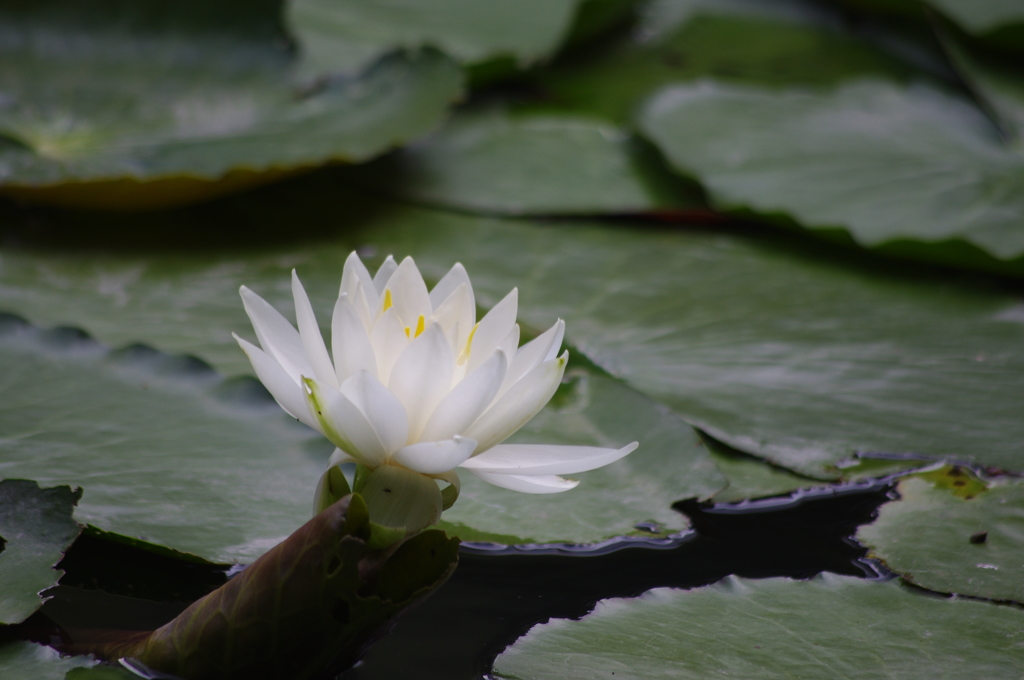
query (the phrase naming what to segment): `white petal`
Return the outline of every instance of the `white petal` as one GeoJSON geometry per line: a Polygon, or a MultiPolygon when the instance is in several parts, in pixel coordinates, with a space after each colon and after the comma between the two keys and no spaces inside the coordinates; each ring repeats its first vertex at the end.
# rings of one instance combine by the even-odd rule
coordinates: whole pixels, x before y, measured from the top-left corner
{"type": "Polygon", "coordinates": [[[425,441],[444,440],[460,434],[476,420],[492,401],[504,378],[507,363],[503,352],[495,352],[483,365],[456,385],[441,401],[431,415],[418,439],[425,441]]]}
{"type": "Polygon", "coordinates": [[[455,341],[452,345],[453,353],[457,356],[462,350],[475,321],[475,309],[471,290],[466,284],[461,284],[435,311],[427,323],[438,323],[447,334],[456,329],[455,341]]]}
{"type": "Polygon", "coordinates": [[[330,441],[363,464],[372,467],[382,464],[386,458],[387,452],[370,421],[352,401],[340,392],[307,378],[304,382],[306,399],[311,414],[318,419],[321,430],[330,441]]]}
{"type": "Polygon", "coordinates": [[[375,309],[378,301],[374,301],[372,308],[367,299],[366,291],[369,290],[375,297],[376,295],[372,288],[366,289],[358,283],[349,299],[354,308],[367,333],[371,331],[377,318],[371,313],[371,309],[375,309]]]}
{"type": "Polygon", "coordinates": [[[507,296],[488,312],[480,322],[473,335],[470,347],[467,372],[471,372],[489,356],[507,336],[515,324],[517,312],[518,294],[517,289],[513,289],[507,296]]]}
{"type": "Polygon", "coordinates": [[[329,356],[312,308],[307,295],[294,269],[292,269],[292,291],[294,299],[298,328],[305,354],[312,366],[314,376],[320,382],[337,390],[338,382],[334,367],[329,356]]]}
{"type": "Polygon", "coordinates": [[[579,473],[599,468],[621,459],[637,448],[638,443],[634,442],[620,449],[580,446],[538,445],[498,445],[466,461],[461,467],[477,472],[524,475],[555,475],[579,473]]]}
{"type": "Polygon", "coordinates": [[[302,386],[273,359],[260,349],[234,334],[232,334],[248,357],[258,378],[272,395],[277,402],[288,414],[316,430],[322,432],[318,423],[309,414],[302,386]]]}
{"type": "Polygon", "coordinates": [[[391,457],[391,462],[396,463],[416,472],[427,474],[439,474],[452,470],[468,459],[472,454],[477,444],[474,440],[456,436],[452,439],[439,441],[425,441],[409,445],[395,452],[391,457]]]}
{"type": "Polygon", "coordinates": [[[471,472],[484,481],[497,486],[519,492],[538,494],[546,494],[563,492],[571,489],[579,484],[579,480],[569,480],[554,476],[526,476],[488,473],[470,470],[471,472]]]}
{"type": "Polygon", "coordinates": [[[517,350],[520,336],[520,328],[518,324],[515,324],[503,340],[499,344],[497,350],[505,355],[507,364],[511,364],[517,350]]]}
{"type": "Polygon", "coordinates": [[[441,400],[451,390],[454,361],[451,350],[439,326],[432,325],[410,343],[395,362],[388,383],[388,389],[401,400],[409,417],[409,443],[417,441],[422,428],[441,400]]]}
{"type": "Polygon", "coordinates": [[[391,293],[392,303],[404,325],[414,330],[421,315],[425,320],[432,316],[432,310],[426,286],[420,273],[412,257],[406,257],[391,276],[386,287],[391,293]]]}
{"type": "Polygon", "coordinates": [[[271,357],[297,382],[301,376],[313,376],[313,371],[305,352],[299,333],[281,314],[262,298],[243,285],[240,290],[244,307],[252,323],[262,349],[271,357]]]}
{"type": "MultiPolygon", "coordinates": [[[[472,284],[467,272],[461,263],[456,263],[442,279],[432,289],[429,297],[432,309],[436,311],[461,285],[465,284],[468,289],[471,305],[474,309],[475,317],[475,302],[473,298],[472,284]]],[[[475,318],[469,325],[475,323],[475,318]]]]}
{"type": "Polygon", "coordinates": [[[367,269],[354,250],[348,257],[344,265],[342,280],[339,292],[339,296],[347,294],[351,300],[355,300],[355,294],[356,286],[361,286],[367,294],[373,296],[372,300],[367,300],[372,307],[376,306],[377,294],[373,284],[373,280],[367,269]]]}
{"type": "Polygon", "coordinates": [[[407,441],[409,428],[407,414],[401,402],[373,376],[367,372],[362,371],[353,375],[342,384],[341,391],[366,417],[382,442],[387,454],[391,453],[405,445],[407,441]]]}
{"type": "Polygon", "coordinates": [[[563,375],[568,357],[568,351],[555,360],[542,363],[517,382],[470,426],[462,435],[475,439],[479,442],[477,451],[482,452],[498,444],[516,431],[537,414],[555,393],[563,375]]]}
{"type": "Polygon", "coordinates": [[[389,254],[378,270],[373,279],[373,288],[379,296],[381,295],[390,278],[398,266],[391,255],[389,254]]]}
{"type": "Polygon", "coordinates": [[[377,320],[370,335],[370,339],[377,365],[377,376],[383,384],[388,382],[394,363],[409,344],[409,339],[397,314],[393,308],[384,312],[377,320]]]}
{"type": "Polygon", "coordinates": [[[511,386],[537,365],[556,356],[559,349],[564,331],[564,323],[560,318],[552,327],[533,340],[519,348],[510,364],[504,383],[498,394],[499,398],[511,386]]]}
{"type": "Polygon", "coordinates": [[[376,377],[378,368],[373,348],[366,330],[357,313],[350,302],[347,294],[343,294],[336,303],[332,319],[332,347],[338,384],[342,383],[352,375],[361,370],[367,371],[376,377]]]}

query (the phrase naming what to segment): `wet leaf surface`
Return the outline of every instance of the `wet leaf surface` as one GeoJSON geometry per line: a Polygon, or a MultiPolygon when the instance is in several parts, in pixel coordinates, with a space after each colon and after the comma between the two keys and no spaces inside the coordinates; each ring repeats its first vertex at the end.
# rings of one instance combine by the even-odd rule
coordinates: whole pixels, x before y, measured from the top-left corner
{"type": "Polygon", "coordinates": [[[1024,613],[1017,609],[970,601],[945,600],[901,588],[896,581],[884,583],[827,575],[804,582],[776,579],[759,581],[730,577],[713,586],[687,591],[656,589],[635,600],[608,599],[580,621],[559,619],[537,627],[499,656],[495,664],[496,676],[521,680],[540,678],[662,678],[669,667],[676,678],[750,678],[836,677],[853,678],[960,678],[974,673],[988,678],[1017,678],[1024,626],[1024,613]]]}
{"type": "Polygon", "coordinates": [[[285,171],[331,161],[362,161],[433,128],[461,88],[461,73],[449,59],[434,51],[386,57],[357,77],[327,84],[316,91],[303,92],[290,76],[295,55],[278,21],[278,2],[204,4],[198,1],[149,3],[144,7],[129,0],[110,2],[8,2],[0,12],[4,38],[0,52],[0,98],[5,104],[0,130],[0,191],[26,200],[109,207],[174,204],[273,178],[285,171]],[[230,171],[241,171],[220,188],[209,186],[230,171]],[[65,185],[98,182],[98,186],[65,185]],[[257,173],[274,173],[261,180],[257,173]]]}
{"type": "Polygon", "coordinates": [[[882,506],[876,521],[859,529],[857,538],[871,549],[871,554],[912,583],[931,590],[999,600],[1024,601],[1024,483],[1017,479],[995,478],[988,489],[964,468],[947,468],[932,476],[913,476],[902,481],[897,488],[899,500],[882,506]]]}
{"type": "Polygon", "coordinates": [[[707,189],[712,205],[722,209],[750,210],[765,215],[787,217],[808,228],[828,233],[845,232],[857,245],[945,263],[1019,274],[1024,260],[1024,208],[1020,189],[1024,184],[1024,156],[1004,146],[991,122],[970,102],[922,84],[903,86],[873,79],[846,84],[829,92],[783,91],[708,83],[669,87],[652,98],[641,115],[640,126],[680,172],[698,178],[707,189]]]}
{"type": "Polygon", "coordinates": [[[82,529],[72,518],[75,506],[81,495],[80,489],[73,490],[69,487],[40,488],[36,482],[30,480],[6,479],[0,482],[0,624],[10,624],[22,622],[45,602],[43,591],[56,584],[62,573],[57,567],[65,553],[82,529]]]}

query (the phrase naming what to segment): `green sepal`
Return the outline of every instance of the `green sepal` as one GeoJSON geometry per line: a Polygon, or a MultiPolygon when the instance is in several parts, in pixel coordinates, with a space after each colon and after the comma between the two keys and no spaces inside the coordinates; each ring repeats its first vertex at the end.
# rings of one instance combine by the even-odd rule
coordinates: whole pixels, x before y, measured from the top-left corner
{"type": "Polygon", "coordinates": [[[313,517],[332,505],[343,497],[352,493],[347,480],[339,466],[331,466],[322,475],[316,489],[313,507],[313,517]]]}
{"type": "Polygon", "coordinates": [[[250,680],[280,678],[299,680],[334,675],[351,666],[401,611],[430,594],[448,579],[458,562],[458,541],[435,529],[409,539],[392,543],[387,550],[371,550],[372,527],[366,502],[354,493],[327,508],[233,579],[193,604],[174,620],[151,633],[130,633],[116,641],[70,645],[66,652],[90,653],[107,660],[134,658],[152,670],[194,680],[250,680]]]}
{"type": "Polygon", "coordinates": [[[371,531],[368,543],[368,548],[372,550],[381,550],[389,547],[406,537],[407,533],[403,527],[390,527],[370,522],[370,527],[371,531]]]}
{"type": "Polygon", "coordinates": [[[353,481],[352,487],[353,493],[360,493],[367,479],[371,473],[372,469],[360,463],[361,464],[357,464],[356,470],[353,481]]]}

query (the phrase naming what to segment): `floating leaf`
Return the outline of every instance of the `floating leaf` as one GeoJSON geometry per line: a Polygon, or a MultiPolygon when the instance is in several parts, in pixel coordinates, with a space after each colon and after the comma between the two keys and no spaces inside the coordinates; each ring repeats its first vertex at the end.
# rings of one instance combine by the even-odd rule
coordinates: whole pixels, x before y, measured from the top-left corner
{"type": "Polygon", "coordinates": [[[840,677],[852,680],[896,677],[906,680],[974,676],[1006,680],[1019,677],[1020,650],[1024,642],[1024,614],[1017,609],[970,601],[941,599],[903,589],[897,582],[881,583],[827,574],[804,582],[781,579],[752,580],[730,577],[712,586],[686,591],[655,589],[636,599],[611,599],[599,603],[594,612],[578,621],[556,620],[537,626],[499,656],[495,663],[496,676],[517,680],[610,677],[629,679],[665,678],[667,668],[675,679],[737,678],[784,679],[803,677],[840,677]]]}
{"type": "Polygon", "coordinates": [[[919,83],[906,87],[880,81],[867,80],[848,84],[829,92],[785,91],[735,87],[709,82],[666,88],[648,103],[639,124],[679,171],[700,179],[715,207],[788,217],[809,229],[845,236],[863,246],[936,261],[1020,274],[1024,271],[1024,156],[1004,147],[990,121],[968,101],[919,83]]]}
{"type": "Polygon", "coordinates": [[[382,55],[398,48],[415,49],[426,46],[439,48],[461,62],[479,63],[508,57],[523,67],[548,57],[557,49],[568,33],[581,0],[510,0],[482,3],[471,0],[437,0],[427,3],[399,4],[378,0],[293,0],[285,4],[286,20],[301,46],[303,72],[308,75],[357,72],[382,55]]]}
{"type": "Polygon", "coordinates": [[[307,520],[317,479],[330,451],[308,446],[314,433],[288,419],[258,386],[226,382],[200,363],[138,347],[112,352],[72,331],[42,332],[8,317],[3,319],[0,350],[5,400],[0,413],[0,428],[5,435],[3,476],[37,479],[45,485],[68,483],[86,487],[75,517],[100,527],[221,560],[252,560],[307,520]]]}
{"type": "Polygon", "coordinates": [[[96,207],[138,207],[179,203],[270,180],[286,172],[330,161],[363,161],[433,128],[462,87],[460,71],[446,57],[428,49],[413,56],[389,55],[358,76],[302,92],[291,79],[294,55],[278,22],[279,4],[270,0],[254,3],[152,2],[140,4],[131,0],[51,0],[46,3],[15,1],[0,8],[0,103],[5,111],[0,127],[0,192],[20,199],[96,207]]]}
{"type": "Polygon", "coordinates": [[[668,172],[654,150],[610,123],[591,117],[561,113],[514,113],[505,108],[491,106],[461,111],[438,132],[415,144],[363,166],[355,167],[347,175],[353,183],[405,200],[475,212],[509,214],[619,214],[671,210],[706,210],[696,191],[668,172]]]}
{"type": "MultiPolygon", "coordinates": [[[[62,657],[55,649],[29,642],[16,641],[0,643],[0,673],[5,680],[64,680],[67,673],[74,673],[74,669],[90,667],[97,662],[87,657],[62,657]]],[[[71,678],[78,678],[76,674],[71,678]]]]}
{"type": "Polygon", "coordinates": [[[28,480],[8,479],[0,481],[0,624],[20,623],[38,609],[46,599],[41,592],[55,585],[63,572],[55,568],[65,553],[82,529],[72,518],[75,506],[81,496],[81,489],[73,491],[67,486],[41,489],[36,482],[28,480]]]}
{"type": "Polygon", "coordinates": [[[946,468],[931,479],[913,476],[900,482],[898,488],[899,500],[881,506],[876,522],[859,528],[857,538],[871,549],[871,554],[912,583],[935,591],[968,595],[998,600],[1024,601],[1024,485],[1016,479],[995,479],[988,490],[964,468],[946,468]],[[959,489],[972,487],[973,491],[958,494],[959,489]]]}

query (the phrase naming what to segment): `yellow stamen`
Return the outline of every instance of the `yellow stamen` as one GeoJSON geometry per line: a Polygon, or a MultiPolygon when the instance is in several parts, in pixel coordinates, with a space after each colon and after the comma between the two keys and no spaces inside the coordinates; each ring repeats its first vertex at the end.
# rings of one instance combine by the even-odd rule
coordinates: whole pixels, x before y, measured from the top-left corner
{"type": "Polygon", "coordinates": [[[475,324],[468,337],[464,348],[457,359],[457,365],[464,365],[469,359],[472,342],[476,331],[479,326],[479,323],[475,324]]]}
{"type": "Polygon", "coordinates": [[[424,331],[425,327],[425,320],[424,315],[420,314],[417,323],[414,337],[418,337],[424,331]]]}
{"type": "Polygon", "coordinates": [[[393,301],[392,294],[390,289],[386,289],[384,293],[384,297],[382,313],[386,311],[393,306],[393,301]]]}
{"type": "Polygon", "coordinates": [[[404,329],[405,334],[407,338],[410,338],[411,331],[410,327],[406,326],[404,329]]]}

